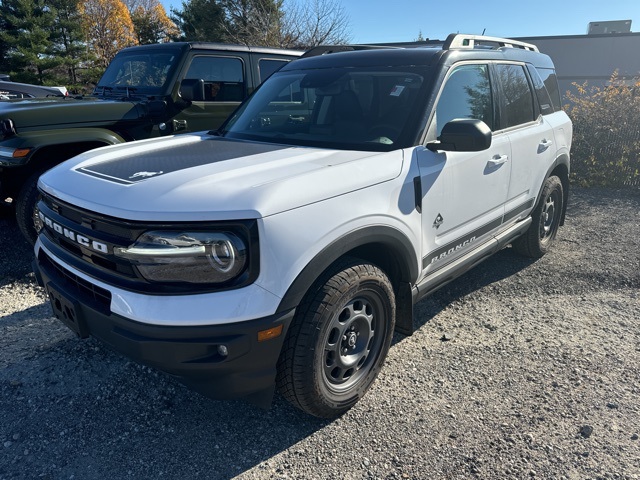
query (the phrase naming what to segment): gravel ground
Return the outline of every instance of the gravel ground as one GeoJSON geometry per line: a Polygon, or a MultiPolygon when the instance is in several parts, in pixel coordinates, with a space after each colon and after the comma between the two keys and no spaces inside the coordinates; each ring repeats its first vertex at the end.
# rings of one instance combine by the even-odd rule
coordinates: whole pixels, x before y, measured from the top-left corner
{"type": "Polygon", "coordinates": [[[529,479],[640,479],[640,191],[574,189],[566,222],[553,251],[537,262],[524,259],[506,249],[416,306],[416,332],[411,338],[397,335],[382,373],[366,397],[341,418],[330,422],[307,417],[277,397],[271,410],[264,411],[241,402],[212,401],[186,389],[164,375],[126,360],[93,340],[80,341],[54,318],[30,271],[31,251],[6,212],[0,222],[0,479],[143,479],[309,478],[314,479],[406,478],[413,479],[529,479]]]}

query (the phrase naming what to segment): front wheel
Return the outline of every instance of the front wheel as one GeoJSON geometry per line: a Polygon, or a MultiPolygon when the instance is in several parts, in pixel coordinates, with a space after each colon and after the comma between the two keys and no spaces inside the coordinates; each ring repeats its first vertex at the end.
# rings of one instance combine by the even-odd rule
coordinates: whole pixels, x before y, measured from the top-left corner
{"type": "Polygon", "coordinates": [[[556,176],[552,176],[547,178],[543,187],[540,201],[532,213],[532,222],[526,233],[513,242],[512,246],[519,253],[532,258],[540,258],[549,250],[556,236],[559,227],[563,209],[563,186],[561,180],[556,176]]]}
{"type": "Polygon", "coordinates": [[[37,205],[40,198],[40,194],[37,187],[39,176],[47,170],[42,169],[36,172],[26,179],[16,199],[15,211],[17,224],[24,237],[33,245],[36,241],[39,232],[42,227],[42,222],[39,216],[37,205]]]}
{"type": "Polygon", "coordinates": [[[304,299],[289,330],[278,365],[278,387],[283,396],[295,406],[312,415],[324,418],[336,417],[349,409],[364,395],[375,379],[382,366],[390,345],[395,321],[395,299],[392,286],[386,275],[377,266],[353,260],[342,263],[319,280],[304,299]]]}

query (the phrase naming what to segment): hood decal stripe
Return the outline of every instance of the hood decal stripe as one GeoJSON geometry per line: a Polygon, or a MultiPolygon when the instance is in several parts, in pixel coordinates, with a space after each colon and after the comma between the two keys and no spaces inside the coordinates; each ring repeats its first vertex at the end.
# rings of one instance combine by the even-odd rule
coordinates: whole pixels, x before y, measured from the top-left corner
{"type": "Polygon", "coordinates": [[[218,137],[212,137],[194,144],[190,144],[186,147],[182,145],[170,147],[140,156],[126,156],[78,168],[77,171],[92,176],[120,184],[127,185],[138,183],[147,179],[186,169],[209,164],[290,148],[289,146],[247,142],[222,139],[218,137]]]}

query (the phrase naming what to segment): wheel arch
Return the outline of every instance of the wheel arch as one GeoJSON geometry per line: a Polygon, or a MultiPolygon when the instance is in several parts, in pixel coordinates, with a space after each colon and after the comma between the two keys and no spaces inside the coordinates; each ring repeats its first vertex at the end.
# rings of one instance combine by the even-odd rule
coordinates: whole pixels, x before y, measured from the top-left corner
{"type": "MultiPolygon", "coordinates": [[[[553,166],[547,174],[546,178],[557,176],[562,184],[562,212],[560,218],[560,226],[564,225],[564,219],[567,212],[567,204],[569,200],[569,154],[563,154],[557,158],[553,166]]],[[[538,203],[540,200],[540,194],[538,194],[538,203]]],[[[542,192],[542,187],[540,187],[540,192],[542,192]]]]}
{"type": "Polygon", "coordinates": [[[48,144],[35,147],[33,152],[28,161],[19,168],[13,169],[7,169],[6,174],[12,180],[7,182],[7,186],[6,191],[9,196],[16,196],[22,188],[25,181],[32,175],[37,172],[41,173],[77,155],[96,148],[114,144],[108,142],[107,139],[96,139],[77,142],[60,142],[53,144],[48,144]]]}
{"type": "Polygon", "coordinates": [[[401,232],[395,228],[384,226],[371,226],[354,231],[332,242],[319,253],[305,266],[292,283],[280,302],[277,312],[283,312],[297,307],[319,277],[339,260],[347,256],[355,257],[376,265],[384,271],[394,287],[397,308],[396,329],[407,334],[412,333],[412,302],[411,287],[416,281],[419,273],[418,269],[417,254],[410,240],[401,232]]]}
{"type": "Polygon", "coordinates": [[[533,209],[535,209],[541,200],[541,195],[546,179],[552,176],[557,176],[561,181],[563,189],[563,203],[560,221],[560,226],[564,225],[569,193],[569,182],[570,162],[568,154],[561,154],[548,170],[538,192],[537,199],[533,209]]]}

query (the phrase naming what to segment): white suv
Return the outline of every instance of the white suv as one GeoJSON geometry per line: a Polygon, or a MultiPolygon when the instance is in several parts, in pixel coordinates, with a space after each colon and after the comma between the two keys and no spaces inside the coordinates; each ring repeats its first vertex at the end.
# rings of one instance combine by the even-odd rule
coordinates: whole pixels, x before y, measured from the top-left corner
{"type": "Polygon", "coordinates": [[[215,398],[243,397],[268,406],[276,386],[291,403],[315,416],[334,417],[351,407],[369,388],[384,363],[394,329],[411,334],[413,304],[508,244],[528,256],[541,257],[553,242],[566,210],[572,125],[561,107],[553,63],[530,44],[495,38],[451,34],[444,44],[406,48],[373,48],[311,56],[290,63],[266,81],[218,131],[147,140],[86,152],[41,176],[40,218],[45,226],[36,245],[36,271],[57,316],[82,337],[93,335],[131,358],[165,371],[196,389],[215,398]]]}

